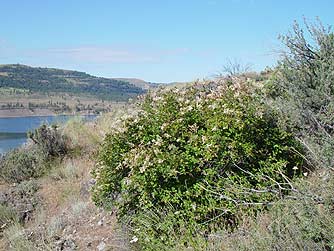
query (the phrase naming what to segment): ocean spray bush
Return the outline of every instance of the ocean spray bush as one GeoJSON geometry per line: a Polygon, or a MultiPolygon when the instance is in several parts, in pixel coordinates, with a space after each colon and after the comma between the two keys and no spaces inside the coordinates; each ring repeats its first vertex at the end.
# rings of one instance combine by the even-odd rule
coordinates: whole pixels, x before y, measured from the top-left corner
{"type": "Polygon", "coordinates": [[[213,83],[180,90],[176,89],[145,96],[142,105],[142,110],[136,117],[126,120],[122,131],[110,133],[105,139],[100,152],[100,160],[94,172],[97,182],[94,188],[93,198],[97,204],[107,207],[116,206],[120,216],[154,208],[162,208],[168,204],[174,207],[178,215],[201,223],[229,218],[235,214],[238,208],[253,205],[264,205],[281,196],[288,178],[301,171],[303,159],[300,154],[300,145],[294,140],[293,136],[277,127],[275,117],[257,98],[252,96],[247,86],[239,86],[232,83],[220,85],[213,83]]]}

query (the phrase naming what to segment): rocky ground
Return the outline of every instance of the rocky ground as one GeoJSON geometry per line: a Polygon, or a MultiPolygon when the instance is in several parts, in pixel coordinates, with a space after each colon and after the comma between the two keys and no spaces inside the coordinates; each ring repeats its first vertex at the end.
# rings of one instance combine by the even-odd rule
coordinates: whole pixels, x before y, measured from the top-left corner
{"type": "Polygon", "coordinates": [[[95,182],[91,175],[91,170],[95,167],[97,149],[106,132],[110,130],[115,123],[114,115],[105,115],[96,122],[85,123],[78,121],[69,122],[63,132],[70,138],[70,147],[75,150],[62,158],[58,158],[51,162],[49,170],[41,178],[27,180],[20,183],[0,183],[0,250],[26,251],[43,250],[96,250],[100,251],[113,250],[128,250],[130,244],[125,230],[117,222],[115,213],[111,211],[106,211],[95,206],[91,199],[90,189],[95,182]]]}
{"type": "MultiPolygon", "coordinates": [[[[59,168],[42,179],[29,181],[18,184],[5,185],[1,185],[0,198],[0,204],[9,206],[17,213],[19,220],[24,226],[22,233],[27,242],[29,242],[38,250],[97,250],[101,251],[106,250],[127,250],[127,243],[126,236],[118,225],[114,213],[97,208],[91,200],[89,190],[94,181],[89,175],[89,171],[94,163],[90,160],[76,159],[65,159],[59,168]]],[[[16,248],[14,244],[4,238],[2,240],[2,250],[22,250],[16,248]]],[[[5,230],[6,225],[0,227],[5,230]]]]}

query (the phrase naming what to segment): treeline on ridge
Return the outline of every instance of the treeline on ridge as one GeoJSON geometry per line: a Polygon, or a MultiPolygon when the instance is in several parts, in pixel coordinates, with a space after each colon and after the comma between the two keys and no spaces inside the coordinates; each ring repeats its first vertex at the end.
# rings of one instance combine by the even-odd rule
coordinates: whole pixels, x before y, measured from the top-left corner
{"type": "Polygon", "coordinates": [[[35,92],[48,93],[52,92],[55,93],[69,93],[75,95],[83,95],[96,97],[100,99],[120,101],[125,101],[140,94],[144,93],[144,90],[127,82],[118,80],[92,76],[83,72],[46,68],[36,68],[18,64],[16,65],[4,65],[0,67],[0,87],[10,87],[28,90],[35,92]]]}

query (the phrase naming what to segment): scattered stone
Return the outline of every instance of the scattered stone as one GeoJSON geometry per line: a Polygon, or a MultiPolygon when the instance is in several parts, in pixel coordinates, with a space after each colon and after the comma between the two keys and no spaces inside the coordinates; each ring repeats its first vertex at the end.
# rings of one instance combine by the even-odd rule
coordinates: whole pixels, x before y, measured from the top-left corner
{"type": "Polygon", "coordinates": [[[97,182],[93,179],[90,179],[90,180],[82,182],[81,185],[80,192],[81,196],[86,197],[90,196],[90,191],[91,187],[97,182]]]}
{"type": "Polygon", "coordinates": [[[62,250],[66,251],[69,251],[76,250],[77,247],[74,241],[75,240],[69,239],[68,239],[64,241],[63,245],[64,249],[62,250]]]}
{"type": "Polygon", "coordinates": [[[30,219],[35,208],[39,201],[39,199],[36,195],[37,189],[38,191],[38,186],[35,182],[31,181],[27,181],[19,184],[20,185],[13,186],[4,191],[0,192],[0,204],[8,206],[12,208],[17,214],[21,222],[26,223],[30,219]]]}
{"type": "Polygon", "coordinates": [[[64,239],[56,241],[55,243],[56,247],[55,250],[58,251],[73,251],[77,250],[77,246],[74,240],[70,238],[66,239],[64,239]]]}
{"type": "Polygon", "coordinates": [[[98,251],[104,251],[106,247],[106,243],[103,241],[101,241],[97,247],[98,251]]]}

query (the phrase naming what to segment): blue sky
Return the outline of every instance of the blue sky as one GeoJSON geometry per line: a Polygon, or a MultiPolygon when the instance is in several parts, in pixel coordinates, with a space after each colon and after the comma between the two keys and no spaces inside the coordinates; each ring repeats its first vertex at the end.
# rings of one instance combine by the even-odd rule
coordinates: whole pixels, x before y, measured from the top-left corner
{"type": "Polygon", "coordinates": [[[244,64],[251,64],[253,70],[258,71],[274,64],[278,58],[277,50],[280,45],[277,39],[278,34],[288,32],[294,20],[302,22],[304,16],[311,20],[318,16],[326,26],[334,23],[334,0],[179,0],[97,0],[93,1],[79,0],[1,0],[0,29],[0,64],[11,63],[21,63],[35,66],[52,67],[84,71],[94,75],[109,77],[134,77],[156,82],[188,81],[196,79],[209,77],[219,72],[227,60],[236,60],[244,64]]]}

